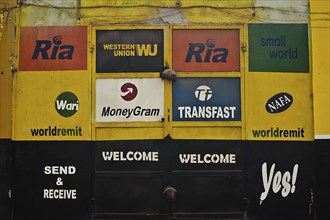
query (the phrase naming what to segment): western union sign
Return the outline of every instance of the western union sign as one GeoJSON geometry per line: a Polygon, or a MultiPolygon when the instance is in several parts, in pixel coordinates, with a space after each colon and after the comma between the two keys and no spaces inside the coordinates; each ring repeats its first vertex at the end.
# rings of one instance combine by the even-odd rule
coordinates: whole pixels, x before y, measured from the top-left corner
{"type": "Polygon", "coordinates": [[[164,47],[163,38],[163,30],[96,30],[96,72],[99,73],[126,72],[160,72],[163,68],[164,47]]]}

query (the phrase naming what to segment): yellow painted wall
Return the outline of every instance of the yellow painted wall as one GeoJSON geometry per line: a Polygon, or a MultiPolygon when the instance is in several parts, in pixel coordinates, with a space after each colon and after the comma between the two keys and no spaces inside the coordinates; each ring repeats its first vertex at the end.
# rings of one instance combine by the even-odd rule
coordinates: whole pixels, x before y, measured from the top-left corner
{"type": "Polygon", "coordinates": [[[0,0],[0,6],[1,10],[0,17],[0,138],[11,138],[11,125],[12,113],[11,115],[12,107],[12,76],[13,78],[10,68],[13,64],[14,68],[17,61],[15,58],[16,41],[15,30],[15,23],[16,19],[15,16],[16,10],[15,8],[16,4],[16,0],[0,0]]]}
{"type": "Polygon", "coordinates": [[[313,74],[314,108],[315,128],[315,132],[316,138],[330,138],[330,0],[311,0],[311,28],[312,32],[311,36],[312,40],[313,74]]]}
{"type": "Polygon", "coordinates": [[[91,121],[90,102],[90,80],[87,71],[68,71],[64,72],[54,71],[39,71],[37,72],[28,71],[22,72],[15,76],[15,89],[13,119],[13,140],[89,140],[91,135],[90,128],[91,121]],[[64,117],[58,113],[55,106],[57,98],[62,92],[71,92],[79,99],[79,106],[77,112],[73,115],[69,117],[64,117]]]}
{"type": "Polygon", "coordinates": [[[246,86],[246,101],[247,105],[246,110],[246,123],[247,139],[252,140],[314,140],[314,135],[313,122],[311,105],[312,101],[312,91],[311,78],[310,74],[294,73],[250,73],[247,75],[246,86]],[[266,102],[273,96],[281,92],[286,92],[293,96],[292,105],[285,111],[280,113],[272,114],[268,113],[265,109],[266,102]]]}
{"type": "MultiPolygon", "coordinates": [[[[247,23],[307,23],[308,14],[307,0],[297,1],[290,1],[289,6],[285,0],[275,2],[267,0],[242,0],[238,1],[224,0],[161,0],[157,1],[141,0],[92,1],[88,0],[74,0],[60,1],[45,0],[23,2],[19,9],[13,9],[19,12],[19,26],[64,26],[85,25],[99,28],[125,24],[133,29],[142,25],[149,26],[157,25],[165,28],[172,27],[171,25],[184,25],[189,29],[189,25],[220,26],[225,27],[235,25],[242,25],[242,43],[247,43],[247,23]]],[[[93,83],[96,77],[93,73],[93,57],[90,53],[89,60],[90,69],[84,72],[84,77],[81,79],[70,72],[63,75],[69,80],[75,80],[88,86],[79,88],[78,85],[67,85],[53,72],[42,73],[32,71],[30,76],[23,72],[19,72],[20,78],[15,78],[15,106],[13,118],[14,132],[14,139],[32,139],[29,129],[33,126],[38,127],[43,127],[49,124],[49,119],[58,117],[57,113],[51,112],[47,120],[42,117],[32,116],[33,122],[24,123],[24,108],[30,113],[34,111],[34,106],[30,106],[28,102],[33,101],[34,105],[41,105],[40,113],[54,109],[50,103],[43,107],[42,100],[48,96],[55,96],[62,90],[75,90],[82,99],[92,105],[94,97],[93,90],[93,83]],[[33,82],[38,87],[47,90],[43,83],[51,78],[60,85],[58,90],[50,91],[40,94],[31,89],[25,82],[33,82]],[[37,99],[33,100],[35,94],[37,99]],[[84,93],[85,88],[88,94],[84,93]]],[[[329,44],[329,12],[323,11],[329,4],[329,0],[311,0],[311,13],[313,46],[314,102],[315,130],[316,134],[329,134],[329,126],[326,122],[329,118],[329,103],[323,100],[329,100],[328,83],[329,75],[326,71],[329,67],[329,50],[324,50],[329,44]],[[327,45],[320,43],[328,41],[327,45]],[[317,35],[320,40],[315,40],[317,35]]],[[[265,119],[264,124],[254,116],[257,111],[257,105],[243,106],[247,110],[242,117],[242,124],[234,129],[239,128],[238,135],[230,138],[254,139],[247,130],[257,126],[262,129],[276,128],[278,123],[282,124],[284,129],[292,129],[299,127],[313,129],[313,118],[308,117],[313,113],[308,107],[313,97],[309,97],[300,101],[299,106],[307,110],[302,112],[296,107],[285,113],[287,117],[280,119],[276,122],[264,115],[265,119]],[[286,118],[290,118],[295,122],[293,126],[286,118]],[[303,115],[308,115],[307,120],[303,115]],[[298,111],[295,115],[293,110],[298,111]]],[[[242,98],[253,102],[253,98],[258,95],[266,99],[275,94],[262,92],[266,87],[275,93],[276,84],[292,90],[293,95],[300,96],[298,86],[303,86],[307,93],[311,91],[310,75],[289,76],[284,83],[281,75],[266,78],[257,76],[261,74],[248,75],[247,68],[248,56],[242,56],[242,77],[245,88],[242,98]],[[271,81],[276,83],[273,87],[265,85],[271,81]],[[256,83],[261,85],[258,88],[254,87],[256,83]],[[293,89],[292,84],[296,85],[293,89]]],[[[1,75],[1,128],[1,137],[11,137],[11,77],[9,69],[13,61],[8,62],[9,57],[16,57],[18,49],[13,35],[15,27],[11,26],[5,39],[2,29],[1,52],[1,72],[3,68],[5,73],[1,75]]],[[[63,126],[67,123],[73,126],[79,122],[87,132],[83,139],[98,139],[93,117],[93,106],[86,110],[79,111],[81,115],[70,119],[70,123],[61,119],[57,122],[58,126],[63,126]]],[[[181,127],[180,123],[174,126],[174,130],[168,128],[171,124],[166,124],[167,128],[163,129],[157,125],[160,130],[155,132],[157,137],[162,137],[181,127]]],[[[190,133],[196,136],[196,131],[191,132],[187,130],[177,137],[189,138],[190,133]]],[[[105,126],[101,125],[99,130],[103,140],[110,133],[104,132],[105,126]]],[[[92,31],[89,31],[89,41],[90,51],[93,51],[92,31]]],[[[136,131],[135,137],[142,137],[138,134],[148,133],[148,126],[137,124],[146,127],[145,131],[136,131]]],[[[166,86],[166,99],[170,99],[170,82],[166,86]]],[[[212,127],[202,125],[206,130],[212,133],[212,127]]],[[[313,132],[309,132],[305,139],[312,139],[313,132]]],[[[122,135],[112,135],[111,139],[118,137],[125,139],[122,135]]],[[[226,139],[221,132],[218,136],[222,139],[226,139]]],[[[213,138],[206,134],[205,138],[213,138]]],[[[53,139],[44,137],[40,139],[53,139]]],[[[165,105],[170,107],[170,102],[165,105]]],[[[119,130],[126,127],[120,126],[119,130]]],[[[144,76],[150,77],[150,73],[144,76]]],[[[115,77],[126,77],[121,75],[115,77]]],[[[16,15],[12,11],[12,16],[16,15]]]]}
{"type": "Polygon", "coordinates": [[[107,24],[125,24],[129,23],[138,24],[186,24],[201,23],[208,24],[231,23],[238,23],[247,22],[253,18],[253,10],[250,9],[253,5],[253,0],[241,0],[237,1],[225,0],[157,0],[154,1],[144,0],[124,1],[126,0],[106,1],[107,0],[96,1],[82,0],[81,3],[81,23],[98,25],[107,24]]]}

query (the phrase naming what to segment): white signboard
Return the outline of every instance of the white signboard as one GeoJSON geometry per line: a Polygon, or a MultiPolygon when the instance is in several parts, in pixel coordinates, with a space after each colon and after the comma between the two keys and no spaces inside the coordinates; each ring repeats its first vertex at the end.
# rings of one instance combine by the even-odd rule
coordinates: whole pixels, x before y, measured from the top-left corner
{"type": "Polygon", "coordinates": [[[96,122],[135,122],[158,121],[162,121],[164,117],[164,84],[162,79],[154,78],[149,78],[145,79],[96,79],[96,122]]]}

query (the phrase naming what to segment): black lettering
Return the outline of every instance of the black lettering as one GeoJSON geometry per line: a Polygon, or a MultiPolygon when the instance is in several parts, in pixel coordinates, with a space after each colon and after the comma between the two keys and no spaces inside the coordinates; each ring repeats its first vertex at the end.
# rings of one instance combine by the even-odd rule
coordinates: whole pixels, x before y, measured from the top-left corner
{"type": "Polygon", "coordinates": [[[74,48],[73,46],[69,45],[64,45],[60,47],[60,52],[58,57],[60,60],[67,59],[71,60],[73,56],[74,48]]]}
{"type": "Polygon", "coordinates": [[[228,49],[224,48],[217,48],[212,51],[217,52],[219,52],[219,54],[214,55],[212,59],[213,62],[215,63],[219,62],[224,63],[226,63],[226,61],[228,54],[228,49]]]}
{"type": "Polygon", "coordinates": [[[47,51],[49,50],[52,44],[51,41],[45,40],[37,40],[36,43],[35,49],[33,55],[32,54],[32,59],[37,59],[39,55],[40,52],[42,56],[42,59],[49,59],[47,51]]]}
{"type": "Polygon", "coordinates": [[[59,47],[58,46],[54,46],[53,50],[51,54],[51,58],[49,59],[55,60],[56,58],[56,57],[58,50],[59,47]]]}
{"type": "Polygon", "coordinates": [[[109,116],[110,112],[110,107],[103,107],[102,113],[101,116],[109,116]]]}
{"type": "Polygon", "coordinates": [[[201,43],[189,43],[188,53],[187,54],[185,62],[191,62],[192,57],[195,56],[196,63],[197,62],[203,62],[202,59],[201,54],[204,50],[205,49],[205,45],[201,43]]]}
{"type": "Polygon", "coordinates": [[[263,48],[265,45],[265,38],[261,38],[260,43],[260,44],[263,48]]]}

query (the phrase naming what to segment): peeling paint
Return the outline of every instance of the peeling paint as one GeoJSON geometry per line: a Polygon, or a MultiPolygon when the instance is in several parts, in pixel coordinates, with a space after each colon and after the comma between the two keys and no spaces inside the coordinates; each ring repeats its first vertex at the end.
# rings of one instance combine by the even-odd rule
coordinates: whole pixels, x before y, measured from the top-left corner
{"type": "Polygon", "coordinates": [[[235,1],[225,0],[167,0],[163,1],[133,0],[115,0],[111,1],[99,0],[95,1],[87,0],[82,0],[78,10],[76,0],[27,0],[23,2],[21,13],[21,25],[25,26],[66,25],[75,25],[79,24],[90,25],[121,24],[136,23],[143,24],[173,24],[210,23],[214,24],[229,23],[307,23],[309,18],[309,0],[296,0],[288,1],[280,0],[276,1],[270,0],[239,0],[235,1]]]}
{"type": "Polygon", "coordinates": [[[57,25],[60,26],[75,25],[77,20],[76,11],[75,6],[76,8],[76,0],[42,0],[44,1],[36,0],[28,0],[23,2],[21,9],[20,19],[22,26],[53,26],[57,25]]]}
{"type": "Polygon", "coordinates": [[[158,16],[160,20],[164,23],[177,24],[185,24],[189,22],[186,20],[183,12],[179,10],[172,8],[167,9],[161,8],[159,11],[158,16]]]}
{"type": "Polygon", "coordinates": [[[267,0],[256,0],[255,6],[256,10],[256,14],[255,21],[259,22],[276,23],[307,23],[309,18],[309,0],[294,0],[290,1],[282,0],[275,1],[267,0]]]}

